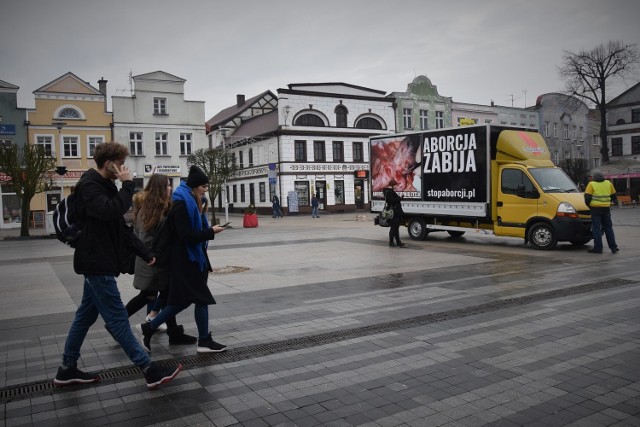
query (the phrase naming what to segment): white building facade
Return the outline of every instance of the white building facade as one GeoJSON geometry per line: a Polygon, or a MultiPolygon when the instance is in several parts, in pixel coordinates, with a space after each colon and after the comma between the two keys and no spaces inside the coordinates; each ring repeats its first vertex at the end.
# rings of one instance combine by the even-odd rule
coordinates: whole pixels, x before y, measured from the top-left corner
{"type": "Polygon", "coordinates": [[[259,213],[270,213],[273,195],[277,195],[286,214],[309,214],[312,194],[317,195],[321,210],[332,212],[347,212],[368,208],[369,136],[394,132],[394,99],[385,97],[385,92],[343,83],[301,83],[278,90],[277,104],[274,109],[273,99],[267,99],[270,91],[243,103],[244,96],[229,114],[228,108],[208,121],[215,143],[221,143],[223,133],[225,147],[231,150],[239,167],[238,172],[228,182],[229,201],[235,210],[254,204],[259,213]],[[260,102],[268,107],[261,111],[260,102]],[[233,120],[243,115],[243,120],[233,120]],[[258,113],[246,114],[247,110],[258,113]]]}
{"type": "Polygon", "coordinates": [[[174,186],[178,185],[180,178],[186,179],[188,173],[187,156],[198,149],[208,147],[205,128],[205,116],[204,101],[188,101],[184,99],[184,85],[186,80],[162,71],[157,71],[132,77],[133,83],[133,92],[131,96],[112,96],[114,140],[127,145],[131,153],[126,165],[133,171],[136,191],[142,189],[150,176],[154,173],[162,173],[169,176],[174,186]]]}

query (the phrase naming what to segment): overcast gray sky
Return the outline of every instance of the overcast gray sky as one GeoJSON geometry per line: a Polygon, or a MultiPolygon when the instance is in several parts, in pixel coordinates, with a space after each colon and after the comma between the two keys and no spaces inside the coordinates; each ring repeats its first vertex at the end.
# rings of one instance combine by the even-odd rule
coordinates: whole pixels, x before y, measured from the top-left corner
{"type": "MultiPolygon", "coordinates": [[[[101,76],[108,80],[108,96],[129,94],[129,71],[135,75],[162,70],[185,79],[185,99],[205,102],[205,120],[235,103],[236,93],[250,97],[269,89],[274,92],[290,83],[343,82],[385,91],[404,91],[416,75],[424,74],[437,86],[440,95],[453,97],[453,101],[487,104],[492,100],[503,105],[530,106],[540,94],[563,90],[557,71],[564,49],[575,52],[614,40],[640,45],[640,1],[636,0],[320,0],[0,0],[0,79],[19,86],[18,106],[33,108],[33,91],[69,71],[96,86],[101,76]]],[[[637,80],[616,87],[613,96],[635,84],[637,80]]]]}

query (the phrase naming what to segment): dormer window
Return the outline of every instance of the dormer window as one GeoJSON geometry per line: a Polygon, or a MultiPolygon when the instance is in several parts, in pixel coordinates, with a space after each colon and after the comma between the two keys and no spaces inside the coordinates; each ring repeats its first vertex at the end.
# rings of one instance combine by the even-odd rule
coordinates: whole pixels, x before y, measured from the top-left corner
{"type": "Polygon", "coordinates": [[[157,115],[166,115],[167,111],[166,98],[154,98],[153,104],[154,110],[154,114],[157,115]]]}

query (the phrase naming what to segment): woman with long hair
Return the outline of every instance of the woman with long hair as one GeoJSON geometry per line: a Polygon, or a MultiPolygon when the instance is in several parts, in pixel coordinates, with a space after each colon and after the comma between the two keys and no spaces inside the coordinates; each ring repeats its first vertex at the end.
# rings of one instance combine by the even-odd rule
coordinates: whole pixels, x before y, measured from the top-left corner
{"type": "Polygon", "coordinates": [[[171,317],[182,311],[192,304],[194,305],[194,316],[198,331],[197,353],[218,352],[226,350],[226,346],[213,341],[209,327],[209,319],[208,306],[216,302],[208,286],[208,275],[212,270],[207,253],[208,241],[215,239],[215,234],[225,229],[216,225],[210,227],[207,220],[207,201],[206,196],[209,180],[202,170],[195,166],[191,166],[187,180],[180,183],[173,195],[173,206],[167,219],[175,243],[171,247],[169,274],[169,285],[167,305],[151,322],[146,322],[141,325],[144,345],[150,352],[150,339],[160,325],[171,317]]]}
{"type": "MultiPolygon", "coordinates": [[[[171,195],[172,189],[170,180],[166,175],[154,174],[149,180],[144,190],[135,194],[133,198],[134,228],[135,233],[151,250],[154,236],[166,219],[172,205],[171,195]]],[[[129,317],[147,305],[150,310],[146,319],[149,323],[158,313],[166,303],[169,281],[169,265],[148,266],[141,258],[136,257],[133,286],[141,292],[128,302],[126,306],[129,317]]],[[[176,317],[172,316],[166,320],[166,328],[170,345],[187,345],[196,343],[196,337],[185,334],[183,326],[177,324],[176,317]]]]}

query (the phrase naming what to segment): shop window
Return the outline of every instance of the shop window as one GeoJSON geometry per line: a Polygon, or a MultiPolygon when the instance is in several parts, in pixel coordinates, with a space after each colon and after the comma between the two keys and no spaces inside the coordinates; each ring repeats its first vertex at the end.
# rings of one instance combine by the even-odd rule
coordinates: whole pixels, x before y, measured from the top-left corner
{"type": "Polygon", "coordinates": [[[260,202],[266,202],[266,186],[264,182],[260,182],[259,185],[259,194],[260,202]]]}
{"type": "Polygon", "coordinates": [[[22,209],[21,211],[21,200],[13,191],[9,186],[3,185],[5,186],[0,186],[0,193],[2,193],[2,215],[4,224],[17,223],[21,222],[22,209]]]}
{"type": "Polygon", "coordinates": [[[309,181],[294,181],[294,188],[298,198],[298,206],[310,206],[309,197],[309,181]]]}

